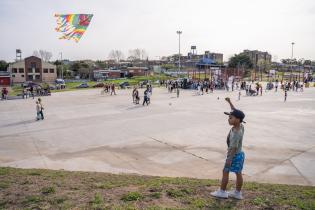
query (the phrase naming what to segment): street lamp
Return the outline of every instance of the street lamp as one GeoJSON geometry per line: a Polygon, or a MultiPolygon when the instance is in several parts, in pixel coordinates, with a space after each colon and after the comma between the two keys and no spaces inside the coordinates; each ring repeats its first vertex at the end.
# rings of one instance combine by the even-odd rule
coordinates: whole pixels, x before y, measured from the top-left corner
{"type": "Polygon", "coordinates": [[[293,42],[291,43],[292,47],[291,58],[291,69],[290,82],[291,82],[293,74],[293,64],[292,66],[293,62],[293,47],[295,43],[293,42]]]}
{"type": "Polygon", "coordinates": [[[60,61],[61,69],[61,77],[63,80],[63,71],[62,58],[62,52],[60,52],[60,56],[61,60],[60,59],[61,63],[60,61]]]}
{"type": "Polygon", "coordinates": [[[293,47],[295,43],[293,42],[291,43],[292,47],[292,51],[291,58],[293,61],[293,47]]]}
{"type": "Polygon", "coordinates": [[[176,32],[179,36],[179,62],[178,67],[180,73],[181,64],[180,66],[180,36],[182,33],[182,31],[176,31],[176,32]]]}

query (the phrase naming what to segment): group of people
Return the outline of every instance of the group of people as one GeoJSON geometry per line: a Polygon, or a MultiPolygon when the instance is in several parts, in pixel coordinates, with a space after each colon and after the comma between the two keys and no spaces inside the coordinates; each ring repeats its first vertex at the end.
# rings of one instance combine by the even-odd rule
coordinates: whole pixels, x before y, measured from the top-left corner
{"type": "MultiPolygon", "coordinates": [[[[233,80],[228,82],[221,79],[217,81],[212,80],[212,81],[207,80],[201,81],[189,81],[190,88],[196,90],[197,95],[202,95],[210,93],[213,93],[215,89],[224,89],[227,91],[238,91],[238,100],[242,99],[241,98],[241,91],[245,91],[247,96],[254,96],[263,95],[263,86],[260,82],[250,81],[237,81],[233,80]]],[[[287,82],[275,80],[274,82],[268,82],[265,88],[264,87],[265,92],[275,89],[275,92],[277,92],[279,86],[284,92],[284,101],[287,101],[288,91],[292,90],[293,91],[299,91],[303,92],[303,88],[304,84],[298,81],[287,82]]],[[[179,98],[179,90],[183,85],[182,80],[168,80],[163,83],[168,90],[169,94],[176,90],[177,96],[179,98]]]]}
{"type": "Polygon", "coordinates": [[[7,88],[5,87],[3,87],[1,91],[1,99],[3,100],[7,100],[7,97],[9,92],[7,88]]]}
{"type": "MultiPolygon", "coordinates": [[[[152,85],[150,84],[148,84],[144,92],[143,101],[142,105],[144,106],[146,103],[147,107],[149,105],[151,101],[152,89],[152,85]]],[[[140,100],[140,97],[138,88],[135,86],[132,92],[132,97],[134,105],[135,104],[139,104],[140,100]]]]}
{"type": "Polygon", "coordinates": [[[115,88],[116,90],[115,84],[111,83],[113,84],[104,84],[104,91],[103,89],[104,93],[109,93],[107,94],[114,95],[112,94],[116,95],[116,93],[115,88]]]}
{"type": "Polygon", "coordinates": [[[32,86],[28,87],[24,87],[22,91],[22,98],[25,99],[32,97],[34,100],[34,96],[45,96],[50,95],[50,92],[49,88],[43,88],[40,86],[32,86]]]}

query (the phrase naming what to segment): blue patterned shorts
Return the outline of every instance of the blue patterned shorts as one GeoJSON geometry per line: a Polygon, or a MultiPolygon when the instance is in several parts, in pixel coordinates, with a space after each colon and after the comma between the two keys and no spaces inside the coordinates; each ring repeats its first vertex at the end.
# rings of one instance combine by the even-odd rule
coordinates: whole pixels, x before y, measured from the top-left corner
{"type": "Polygon", "coordinates": [[[242,171],[244,162],[245,156],[244,152],[240,152],[236,154],[235,154],[233,158],[231,166],[229,167],[224,166],[224,170],[225,172],[229,172],[240,173],[242,171]]]}

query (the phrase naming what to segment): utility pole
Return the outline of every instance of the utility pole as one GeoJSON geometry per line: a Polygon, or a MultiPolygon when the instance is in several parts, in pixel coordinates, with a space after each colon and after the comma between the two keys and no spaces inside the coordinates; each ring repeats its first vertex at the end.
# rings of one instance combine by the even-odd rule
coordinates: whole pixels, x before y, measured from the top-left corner
{"type": "Polygon", "coordinates": [[[293,60],[293,47],[295,43],[293,42],[291,43],[292,47],[291,59],[293,60]]]}
{"type": "Polygon", "coordinates": [[[178,76],[181,70],[180,67],[181,69],[180,59],[181,55],[180,57],[180,36],[182,33],[182,31],[178,31],[176,32],[179,36],[179,60],[178,69],[179,71],[177,75],[178,76]]]}
{"type": "Polygon", "coordinates": [[[292,49],[291,54],[291,69],[290,82],[291,82],[293,74],[293,64],[292,66],[293,62],[293,47],[295,43],[293,41],[291,44],[292,46],[292,47],[291,51],[292,49]]]}
{"type": "Polygon", "coordinates": [[[62,52],[60,52],[61,59],[60,63],[61,67],[61,77],[63,80],[63,71],[62,58],[62,52]]]}

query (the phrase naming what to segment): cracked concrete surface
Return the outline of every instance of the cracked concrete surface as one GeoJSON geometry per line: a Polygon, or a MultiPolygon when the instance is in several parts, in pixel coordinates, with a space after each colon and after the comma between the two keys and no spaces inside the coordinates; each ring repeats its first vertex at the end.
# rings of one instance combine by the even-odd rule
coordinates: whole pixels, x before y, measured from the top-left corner
{"type": "Polygon", "coordinates": [[[304,93],[296,92],[288,92],[288,102],[283,103],[283,91],[263,93],[262,97],[249,97],[243,96],[240,101],[236,101],[238,93],[234,92],[217,91],[210,95],[196,96],[194,91],[188,90],[181,91],[179,99],[162,88],[155,88],[153,92],[151,105],[147,107],[132,105],[131,90],[120,90],[117,96],[100,95],[100,90],[83,90],[71,92],[56,93],[49,97],[43,97],[45,108],[45,121],[35,122],[35,101],[31,99],[23,100],[0,101],[0,166],[7,166],[25,168],[41,168],[120,173],[132,173],[163,176],[180,176],[202,178],[220,178],[226,152],[226,137],[230,128],[223,112],[230,110],[223,98],[230,95],[236,107],[242,109],[246,115],[245,133],[243,147],[246,154],[244,173],[246,181],[251,181],[307,185],[315,185],[315,88],[305,89],[304,93]]]}

